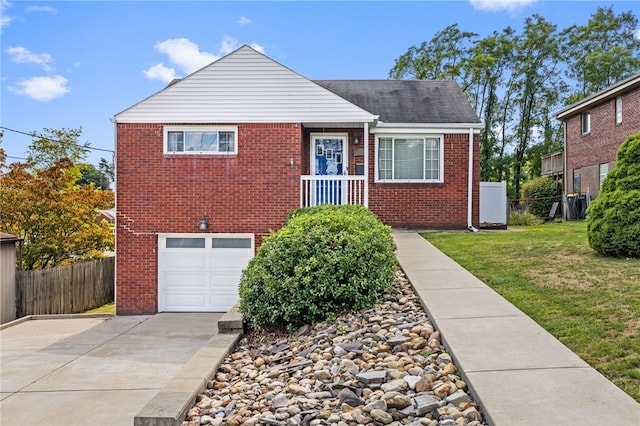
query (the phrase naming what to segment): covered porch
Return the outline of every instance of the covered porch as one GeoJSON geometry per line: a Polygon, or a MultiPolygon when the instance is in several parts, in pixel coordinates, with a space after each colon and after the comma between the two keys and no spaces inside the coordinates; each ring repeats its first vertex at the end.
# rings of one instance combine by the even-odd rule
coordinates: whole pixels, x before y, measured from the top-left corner
{"type": "Polygon", "coordinates": [[[343,205],[348,204],[368,206],[368,194],[369,186],[367,177],[369,172],[369,140],[370,134],[368,122],[352,123],[305,123],[304,128],[302,146],[302,159],[300,181],[300,207],[310,207],[326,204],[343,205]]]}

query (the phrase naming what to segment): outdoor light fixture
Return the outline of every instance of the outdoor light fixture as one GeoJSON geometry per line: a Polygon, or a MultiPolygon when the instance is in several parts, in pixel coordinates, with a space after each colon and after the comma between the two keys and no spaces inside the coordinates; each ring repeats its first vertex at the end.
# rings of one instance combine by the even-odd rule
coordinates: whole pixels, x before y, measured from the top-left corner
{"type": "Polygon", "coordinates": [[[207,231],[209,226],[208,220],[207,219],[205,215],[203,215],[198,224],[198,227],[200,231],[207,231]]]}
{"type": "Polygon", "coordinates": [[[359,139],[357,135],[355,136],[354,137],[354,143],[355,145],[359,144],[359,139]]]}

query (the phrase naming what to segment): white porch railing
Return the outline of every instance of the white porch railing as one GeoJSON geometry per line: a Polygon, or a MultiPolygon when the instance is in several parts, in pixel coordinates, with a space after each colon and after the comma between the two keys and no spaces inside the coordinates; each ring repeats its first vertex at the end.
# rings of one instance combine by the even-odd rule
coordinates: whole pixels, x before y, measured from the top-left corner
{"type": "Polygon", "coordinates": [[[336,176],[320,176],[305,175],[301,177],[300,207],[310,207],[325,204],[341,205],[345,204],[368,205],[365,184],[365,176],[340,175],[336,176]]]}

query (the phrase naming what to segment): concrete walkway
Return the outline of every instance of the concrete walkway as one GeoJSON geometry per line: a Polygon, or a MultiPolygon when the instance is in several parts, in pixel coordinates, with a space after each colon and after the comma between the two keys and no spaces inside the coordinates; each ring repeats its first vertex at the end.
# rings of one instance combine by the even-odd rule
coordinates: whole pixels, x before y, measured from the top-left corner
{"type": "Polygon", "coordinates": [[[441,252],[417,234],[396,232],[393,236],[398,248],[397,255],[400,264],[418,294],[433,323],[441,332],[446,345],[488,421],[492,426],[559,425],[567,426],[610,425],[632,426],[640,425],[640,405],[577,356],[550,334],[478,279],[441,252]]]}
{"type": "Polygon", "coordinates": [[[182,411],[191,407],[197,393],[203,389],[207,378],[214,374],[217,365],[228,353],[239,337],[238,333],[218,334],[218,322],[223,314],[195,314],[182,313],[102,318],[83,317],[31,320],[3,328],[0,332],[0,424],[4,426],[38,425],[65,426],[86,425],[109,426],[130,426],[134,424],[144,425],[177,424],[182,411]]]}

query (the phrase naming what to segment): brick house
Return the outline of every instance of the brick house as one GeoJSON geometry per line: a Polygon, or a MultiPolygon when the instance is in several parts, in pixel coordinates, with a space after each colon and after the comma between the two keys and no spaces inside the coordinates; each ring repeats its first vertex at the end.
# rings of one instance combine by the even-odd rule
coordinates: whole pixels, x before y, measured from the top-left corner
{"type": "Polygon", "coordinates": [[[481,122],[454,81],[311,81],[245,45],[235,51],[114,116],[116,131],[116,194],[117,234],[116,303],[118,314],[145,314],[166,311],[225,311],[237,302],[237,287],[240,274],[268,231],[281,228],[292,209],[324,203],[366,205],[384,222],[397,228],[466,228],[478,225],[479,191],[479,133],[481,122]]]}
{"type": "Polygon", "coordinates": [[[564,123],[564,194],[579,193],[589,193],[592,199],[598,196],[604,177],[615,164],[617,150],[627,137],[640,131],[640,74],[637,74],[561,110],[554,116],[564,123]]]}

